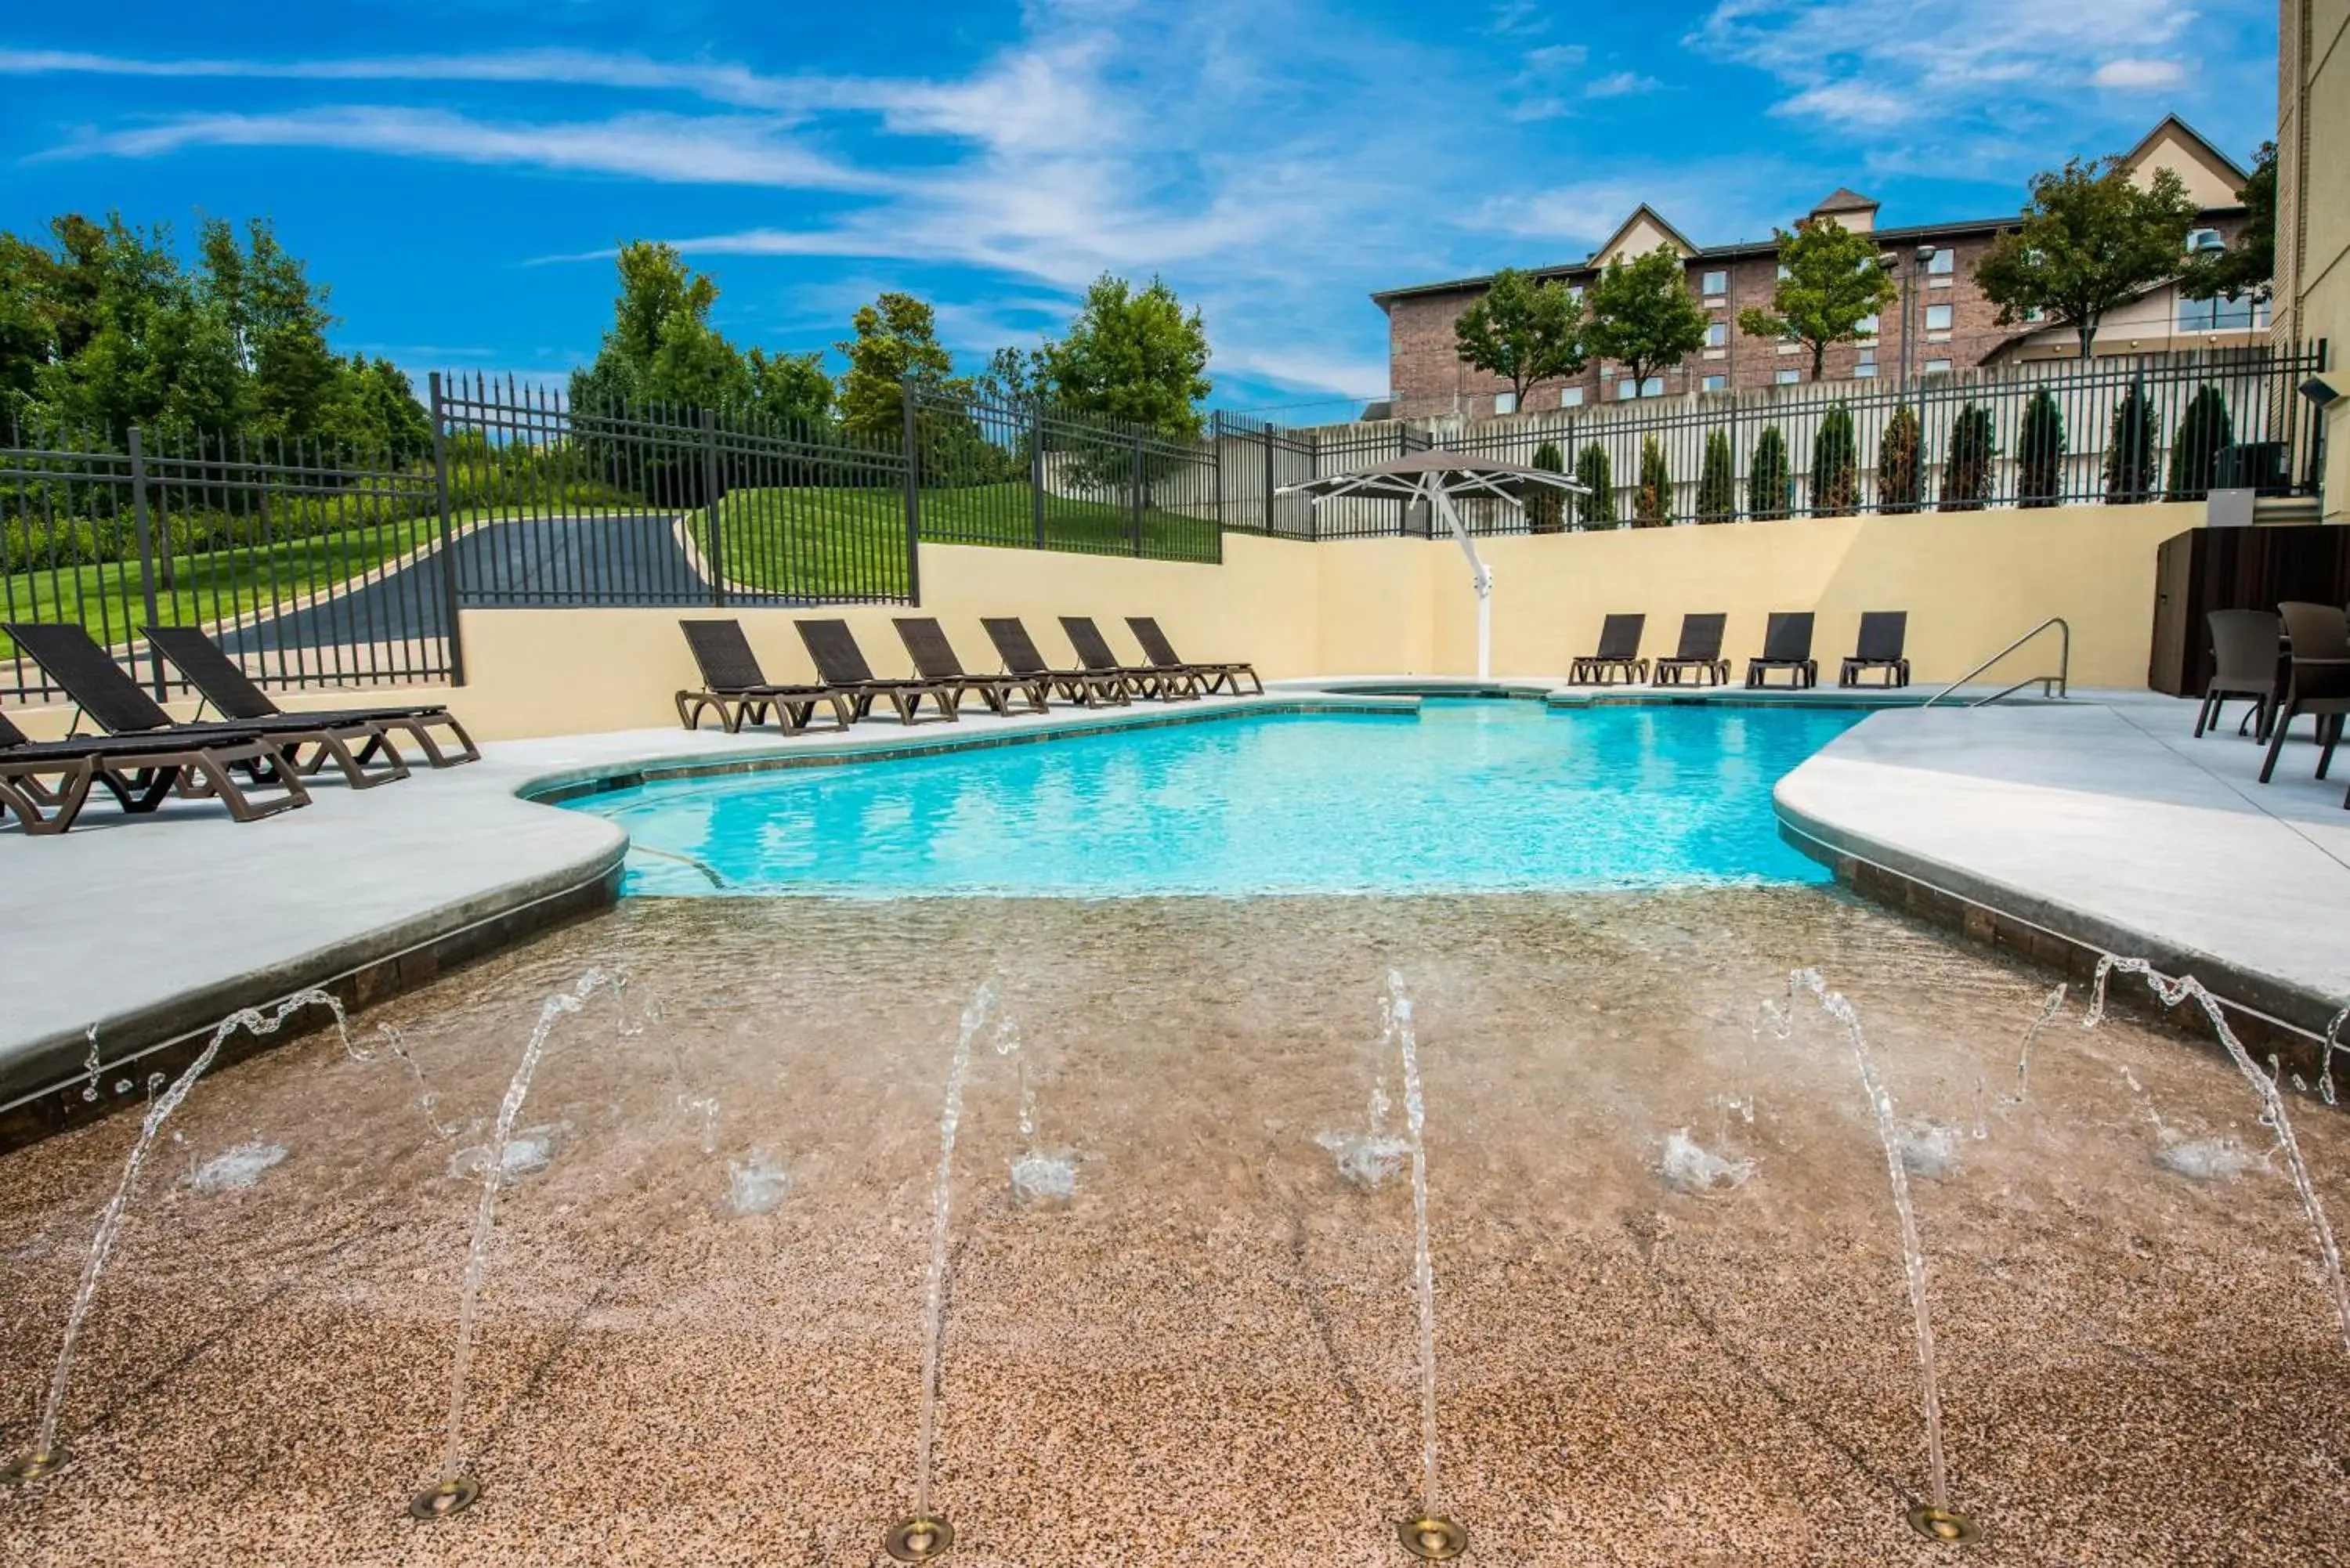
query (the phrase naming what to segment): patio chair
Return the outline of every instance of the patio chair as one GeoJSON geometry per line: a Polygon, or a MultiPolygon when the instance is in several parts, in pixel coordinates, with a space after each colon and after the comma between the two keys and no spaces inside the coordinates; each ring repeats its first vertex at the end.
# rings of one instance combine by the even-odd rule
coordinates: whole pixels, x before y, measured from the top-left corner
{"type": "MultiPolygon", "coordinates": [[[[147,627],[142,634],[226,721],[273,721],[286,714],[204,631],[193,627],[147,627]]],[[[479,750],[460,722],[442,704],[411,704],[303,712],[293,716],[322,723],[371,723],[387,735],[396,732],[412,739],[433,769],[444,768],[479,760],[479,750]],[[431,732],[445,728],[453,742],[453,754],[443,751],[431,732]]]]}
{"type": "Polygon", "coordinates": [[[176,789],[193,798],[217,798],[235,821],[251,822],[308,804],[308,793],[271,741],[258,735],[221,732],[175,746],[162,736],[85,736],[59,742],[32,742],[4,714],[0,714],[0,820],[13,813],[27,835],[45,836],[65,833],[76,823],[93,786],[105,788],[126,815],[153,814],[176,789]],[[280,793],[258,802],[237,782],[232,770],[243,767],[280,793]]]}
{"type": "Polygon", "coordinates": [[[1793,688],[1806,689],[1816,687],[1817,663],[1811,654],[1815,616],[1811,612],[1770,612],[1762,654],[1749,659],[1744,683],[1751,690],[1768,685],[1768,674],[1773,670],[1786,670],[1793,688]]]}
{"type": "Polygon", "coordinates": [[[1085,670],[1055,670],[1046,663],[1019,618],[983,618],[982,624],[1007,672],[1016,677],[1041,679],[1065,701],[1087,707],[1131,702],[1131,696],[1123,680],[1085,670]]]}
{"type": "Polygon", "coordinates": [[[2240,725],[2257,720],[2254,740],[2268,742],[2280,695],[2284,629],[2283,618],[2272,611],[2236,608],[2208,611],[2207,618],[2214,657],[2214,673],[2209,680],[2193,732],[2197,738],[2220,721],[2227,697],[2250,697],[2253,704],[2240,725]]]}
{"type": "Polygon", "coordinates": [[[1685,684],[1684,676],[1697,675],[1699,684],[1726,684],[1731,663],[1720,654],[1726,624],[1726,614],[1685,614],[1675,655],[1656,659],[1652,683],[1659,686],[1685,684]]]}
{"type": "Polygon", "coordinates": [[[1059,621],[1084,667],[1097,674],[1113,677],[1123,682],[1129,695],[1165,701],[1195,699],[1201,694],[1201,682],[1197,676],[1182,670],[1163,670],[1151,666],[1128,666],[1119,659],[1091,618],[1063,616],[1059,621]]]}
{"type": "Polygon", "coordinates": [[[764,724],[772,710],[784,734],[799,734],[809,729],[817,706],[829,704],[837,722],[829,728],[846,730],[853,720],[848,698],[821,686],[778,685],[766,680],[738,620],[680,620],[680,627],[696,660],[702,682],[702,689],[678,691],[675,701],[682,726],[694,731],[706,712],[716,712],[726,733],[739,732],[744,723],[764,724]]]}
{"type": "Polygon", "coordinates": [[[927,698],[934,703],[939,722],[957,721],[962,688],[960,682],[923,680],[887,680],[877,677],[865,659],[847,622],[841,619],[795,620],[795,625],[816,668],[823,687],[847,696],[856,719],[867,718],[877,700],[888,700],[902,725],[918,722],[921,702],[927,698]]]}
{"type": "Polygon", "coordinates": [[[960,691],[978,693],[994,714],[1008,716],[1014,695],[1026,698],[1031,711],[1045,712],[1049,706],[1050,682],[1042,677],[974,675],[965,670],[938,620],[931,618],[899,618],[892,622],[917,671],[925,680],[953,683],[960,691]]]}
{"type": "MultiPolygon", "coordinates": [[[[334,715],[280,714],[271,718],[187,722],[173,720],[78,624],[8,623],[3,629],[78,707],[109,734],[151,736],[202,745],[206,738],[258,737],[275,742],[274,757],[303,776],[315,775],[331,759],[352,788],[365,789],[409,776],[405,762],[377,723],[342,720],[334,715]],[[307,764],[302,759],[303,747],[318,748],[307,764]]],[[[260,784],[269,758],[250,756],[238,763],[260,784]]]]}
{"type": "Polygon", "coordinates": [[[2293,719],[2303,713],[2312,714],[2321,752],[2315,777],[2324,779],[2350,709],[2350,616],[2334,606],[2289,601],[2278,606],[2291,647],[2291,671],[2285,695],[2272,722],[2269,745],[2259,782],[2269,783],[2293,719]]]}
{"type": "Polygon", "coordinates": [[[1860,677],[1870,670],[1882,670],[1885,677],[1883,684],[1888,687],[1907,687],[1910,681],[1910,664],[1905,655],[1907,611],[1868,611],[1862,614],[1855,654],[1841,660],[1838,686],[1856,687],[1865,684],[1860,677]]]}
{"type": "Polygon", "coordinates": [[[1263,695],[1263,686],[1253,666],[1244,662],[1191,662],[1180,659],[1154,617],[1127,617],[1127,623],[1153,668],[1168,673],[1187,674],[1202,683],[1206,695],[1223,690],[1235,696],[1242,695],[1238,680],[1244,678],[1250,680],[1253,694],[1263,695]]]}
{"type": "Polygon", "coordinates": [[[1605,617],[1596,652],[1571,659],[1569,683],[1613,685],[1619,674],[1627,684],[1648,680],[1650,662],[1638,655],[1645,627],[1645,614],[1610,614],[1605,617]]]}

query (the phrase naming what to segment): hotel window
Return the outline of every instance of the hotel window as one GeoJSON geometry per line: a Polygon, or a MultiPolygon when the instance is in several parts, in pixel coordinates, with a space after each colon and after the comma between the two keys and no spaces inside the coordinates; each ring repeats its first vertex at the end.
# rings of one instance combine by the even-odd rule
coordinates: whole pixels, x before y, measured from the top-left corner
{"type": "Polygon", "coordinates": [[[1776,278],[1780,281],[1789,281],[1793,275],[1789,267],[1783,264],[1776,268],[1776,278]]]}
{"type": "Polygon", "coordinates": [[[1705,296],[1719,296],[1727,294],[1727,270],[1711,270],[1701,274],[1700,291],[1705,296]]]}
{"type": "Polygon", "coordinates": [[[2178,331],[2184,332],[2246,331],[2269,326],[2269,303],[2239,296],[2207,300],[2178,300],[2178,331]]]}
{"type": "Polygon", "coordinates": [[[1582,406],[1585,397],[1585,389],[1579,386],[1565,388],[1560,394],[1560,407],[1570,408],[1582,406]]]}
{"type": "Polygon", "coordinates": [[[1774,377],[1774,383],[1781,385],[1797,384],[1802,379],[1802,374],[1799,369],[1783,369],[1776,371],[1774,377]]]}
{"type": "Polygon", "coordinates": [[[1497,416],[1514,413],[1517,410],[1518,398],[1514,391],[1503,391],[1496,394],[1494,400],[1494,411],[1497,416]]]}
{"type": "Polygon", "coordinates": [[[1923,373],[1930,375],[1948,373],[1951,369],[1951,361],[1946,358],[1936,358],[1924,361],[1923,373]]]}
{"type": "Polygon", "coordinates": [[[1634,397],[1649,398],[1663,396],[1665,381],[1661,376],[1651,376],[1638,386],[1628,378],[1619,379],[1617,384],[1617,400],[1628,400],[1634,397]]]}
{"type": "Polygon", "coordinates": [[[1953,327],[1954,307],[1950,305],[1929,305],[1926,311],[1926,328],[1929,331],[1949,331],[1953,327]]]}
{"type": "Polygon", "coordinates": [[[1949,275],[1954,273],[1955,253],[1950,247],[1945,246],[1937,249],[1929,262],[1927,269],[1929,275],[1949,275]]]}
{"type": "Polygon", "coordinates": [[[1701,390],[1708,392],[1716,392],[1727,389],[1727,376],[1719,374],[1704,376],[1701,384],[1701,390]]]}
{"type": "Polygon", "coordinates": [[[1864,337],[1872,338],[1877,336],[1879,330],[1879,317],[1873,313],[1856,322],[1855,330],[1864,337]]]}
{"type": "Polygon", "coordinates": [[[2224,241],[2217,229],[2207,227],[2189,229],[2186,236],[2184,248],[2189,254],[2224,250],[2224,241]]]}
{"type": "Polygon", "coordinates": [[[1720,320],[1709,324],[1705,342],[1707,348],[1720,348],[1726,345],[1727,337],[1727,325],[1720,320]]]}
{"type": "Polygon", "coordinates": [[[2047,319],[2045,310],[2043,306],[2032,306],[2024,308],[2022,314],[2022,320],[2028,324],[2035,324],[2043,322],[2047,319]]]}
{"type": "Polygon", "coordinates": [[[1873,359],[1864,358],[1856,365],[1854,372],[1855,379],[1875,379],[1877,375],[1877,367],[1873,359]]]}

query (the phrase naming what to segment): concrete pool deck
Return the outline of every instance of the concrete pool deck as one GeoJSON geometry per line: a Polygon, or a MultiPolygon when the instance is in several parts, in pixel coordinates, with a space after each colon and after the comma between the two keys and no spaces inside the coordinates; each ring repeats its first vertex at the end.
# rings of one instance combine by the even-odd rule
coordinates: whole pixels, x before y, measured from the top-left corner
{"type": "MultiPolygon", "coordinates": [[[[78,1073],[95,1023],[108,1091],[171,1061],[167,1054],[232,1012],[318,985],[360,1005],[428,981],[442,968],[615,898],[627,842],[614,823],[522,798],[596,787],[593,782],[1035,738],[1261,708],[1390,706],[1379,685],[1473,691],[1479,683],[1396,679],[1273,685],[1266,697],[1003,719],[973,713],[956,725],[876,723],[795,738],[664,729],[492,744],[480,763],[361,794],[322,784],[307,809],[243,826],[207,804],[174,802],[155,820],[126,819],[96,806],[72,834],[45,840],[0,830],[0,1142],[12,1141],[8,1113],[78,1073]]],[[[2106,692],[2060,704],[1877,713],[1783,780],[1777,801],[1790,836],[1866,893],[1997,941],[2040,960],[2076,968],[2085,943],[2198,973],[2232,1001],[2313,1033],[2350,994],[2350,816],[2340,805],[2345,780],[2315,784],[2307,742],[2289,745],[2272,786],[2254,784],[2260,749],[2226,731],[2191,742],[2192,703],[2106,692]]],[[[1494,682],[1563,709],[1577,701],[1553,680],[1494,682]]],[[[1826,691],[1773,701],[1835,701],[1826,691]]]]}

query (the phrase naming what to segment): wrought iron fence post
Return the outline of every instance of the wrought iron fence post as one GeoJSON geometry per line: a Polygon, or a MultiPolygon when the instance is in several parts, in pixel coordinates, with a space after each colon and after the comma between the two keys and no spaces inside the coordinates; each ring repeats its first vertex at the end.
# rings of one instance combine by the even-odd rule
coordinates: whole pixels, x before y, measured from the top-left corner
{"type": "Polygon", "coordinates": [[[712,603],[715,607],[726,605],[726,570],[721,508],[722,486],[714,411],[706,408],[699,410],[703,463],[703,492],[707,545],[706,556],[711,575],[712,603]]]}
{"type": "MultiPolygon", "coordinates": [[[[1309,480],[1321,478],[1320,448],[1320,433],[1316,431],[1308,433],[1308,458],[1309,480]]],[[[1319,542],[1318,514],[1309,498],[1305,503],[1306,533],[1309,542],[1319,542]]]]}
{"type": "MultiPolygon", "coordinates": [[[[146,626],[160,625],[146,472],[140,427],[134,422],[128,431],[128,455],[135,519],[135,539],[139,555],[146,626]]],[[[150,646],[151,682],[159,702],[167,697],[167,688],[161,652],[150,646]]]]}
{"type": "Polygon", "coordinates": [[[919,572],[920,510],[920,476],[916,390],[910,379],[901,381],[902,436],[904,465],[904,514],[907,563],[907,602],[917,606],[920,603],[919,572]]]}
{"type": "Polygon", "coordinates": [[[1211,410],[1210,424],[1210,440],[1213,492],[1213,514],[1217,531],[1219,556],[1222,550],[1222,535],[1224,526],[1222,454],[1223,417],[1222,410],[1211,410]]]}
{"type": "Polygon", "coordinates": [[[1275,532],[1274,502],[1274,464],[1272,427],[1268,424],[1262,427],[1257,434],[1263,446],[1264,457],[1263,467],[1263,518],[1266,534],[1270,536],[1275,532]]]}
{"type": "Polygon", "coordinates": [[[455,549],[445,439],[446,416],[442,372],[432,371],[429,379],[441,582],[450,680],[455,687],[466,684],[460,617],[461,593],[455,549]]]}
{"type": "Polygon", "coordinates": [[[1138,559],[1143,556],[1143,477],[1144,468],[1142,435],[1139,428],[1133,435],[1131,467],[1132,504],[1131,508],[1132,553],[1138,559]]]}
{"type": "Polygon", "coordinates": [[[1045,479],[1044,454],[1044,421],[1041,403],[1031,401],[1031,489],[1035,547],[1040,550],[1046,549],[1045,479]]]}

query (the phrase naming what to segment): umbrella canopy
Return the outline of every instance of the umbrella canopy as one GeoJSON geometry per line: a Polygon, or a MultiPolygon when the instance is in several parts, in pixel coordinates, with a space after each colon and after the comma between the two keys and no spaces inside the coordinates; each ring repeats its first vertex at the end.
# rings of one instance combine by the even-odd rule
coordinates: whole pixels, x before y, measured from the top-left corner
{"type": "Polygon", "coordinates": [[[1440,491],[1457,496],[1482,494],[1521,504],[1529,489],[1545,488],[1580,494],[1590,494],[1590,488],[1563,472],[1439,449],[1409,453],[1369,467],[1279,487],[1277,494],[1309,494],[1317,500],[1349,494],[1419,500],[1440,491]]]}

